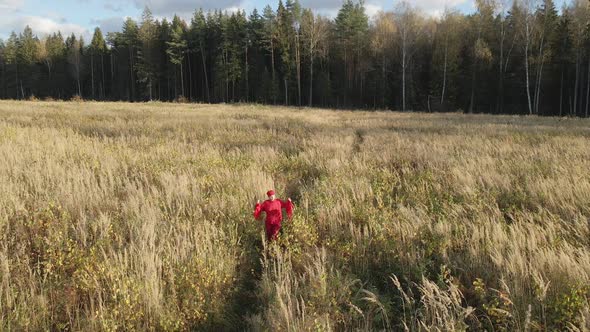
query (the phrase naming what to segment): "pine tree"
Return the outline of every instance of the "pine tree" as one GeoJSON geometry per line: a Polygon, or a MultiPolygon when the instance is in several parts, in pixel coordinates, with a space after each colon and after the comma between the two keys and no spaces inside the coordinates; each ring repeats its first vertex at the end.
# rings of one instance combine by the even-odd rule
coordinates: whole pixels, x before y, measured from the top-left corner
{"type": "Polygon", "coordinates": [[[565,84],[566,80],[567,69],[571,64],[572,57],[571,50],[572,52],[571,27],[571,19],[569,9],[568,11],[565,7],[557,24],[555,35],[550,42],[551,47],[554,51],[554,56],[553,58],[558,68],[557,75],[559,82],[559,115],[560,117],[564,115],[564,102],[565,94],[567,93],[565,84]]]}
{"type": "Polygon", "coordinates": [[[2,80],[1,83],[1,92],[0,97],[1,99],[5,99],[9,98],[9,96],[7,88],[7,76],[8,76],[6,64],[7,64],[6,57],[6,46],[3,40],[0,37],[0,76],[2,80]]]}
{"type": "Polygon", "coordinates": [[[284,99],[284,104],[289,106],[289,81],[292,75],[293,65],[292,57],[293,37],[293,17],[291,12],[283,5],[282,0],[279,0],[279,3],[276,16],[278,28],[277,35],[278,48],[280,52],[281,58],[280,56],[282,66],[280,67],[283,77],[284,99]]]}
{"type": "MultiPolygon", "coordinates": [[[[344,77],[341,81],[346,82],[345,86],[339,88],[346,105],[348,98],[356,92],[360,95],[358,99],[362,99],[362,84],[355,84],[362,81],[362,76],[361,63],[367,46],[368,38],[368,19],[362,2],[354,3],[350,0],[346,0],[340,10],[335,20],[335,33],[336,41],[340,58],[344,66],[344,77]]],[[[356,101],[361,103],[361,100],[356,101]]]]}
{"type": "Polygon", "coordinates": [[[15,84],[14,86],[16,99],[19,99],[19,91],[18,87],[19,75],[18,67],[19,63],[18,51],[20,42],[15,32],[13,31],[10,36],[5,46],[4,56],[6,63],[14,68],[14,72],[15,84]]]}
{"type": "Polygon", "coordinates": [[[152,14],[149,8],[145,6],[142,16],[142,21],[138,32],[139,46],[137,55],[138,59],[137,64],[137,69],[138,81],[147,85],[148,95],[149,100],[153,99],[154,82],[157,76],[156,69],[157,68],[156,64],[158,45],[158,34],[157,27],[152,14]]]}
{"type": "Polygon", "coordinates": [[[171,36],[170,41],[167,42],[167,53],[169,57],[170,62],[176,66],[180,68],[181,94],[180,96],[184,97],[185,95],[184,85],[183,66],[184,58],[188,48],[187,42],[185,38],[185,31],[184,26],[179,17],[175,15],[172,23],[171,30],[171,36]]]}
{"type": "Polygon", "coordinates": [[[190,50],[194,53],[199,53],[201,60],[201,64],[204,81],[204,88],[203,99],[211,103],[207,62],[206,43],[207,45],[207,25],[205,16],[202,9],[195,12],[191,21],[189,43],[190,50]]]}
{"type": "Polygon", "coordinates": [[[130,90],[128,97],[129,100],[136,100],[137,95],[136,92],[136,72],[137,68],[136,63],[137,53],[139,46],[139,29],[135,21],[128,17],[125,22],[121,33],[117,34],[118,39],[119,37],[118,43],[126,49],[128,60],[128,70],[130,90]]]}
{"type": "Polygon", "coordinates": [[[286,8],[291,18],[291,23],[290,36],[293,52],[293,59],[290,61],[294,63],[295,70],[295,74],[297,81],[297,87],[298,105],[300,108],[302,104],[301,87],[301,16],[302,14],[301,7],[298,0],[287,0],[286,4],[286,8]]]}
{"type": "Polygon", "coordinates": [[[29,91],[29,95],[31,94],[33,78],[32,79],[33,67],[36,62],[36,57],[38,53],[38,39],[34,36],[31,28],[27,25],[19,38],[20,40],[18,51],[19,64],[22,66],[20,83],[21,96],[25,98],[25,87],[29,91]]]}
{"type": "Polygon", "coordinates": [[[91,58],[92,96],[95,98],[95,83],[94,75],[95,71],[94,58],[99,56],[100,60],[100,75],[101,79],[100,90],[99,88],[101,98],[104,98],[104,56],[107,50],[107,46],[100,28],[95,28],[93,37],[90,45],[89,46],[89,54],[91,58]]]}
{"type": "Polygon", "coordinates": [[[276,104],[276,100],[278,96],[278,90],[277,92],[278,85],[276,75],[276,51],[278,47],[277,42],[278,37],[279,33],[278,25],[276,16],[271,7],[267,5],[264,9],[263,14],[263,19],[264,29],[263,31],[262,42],[268,52],[270,52],[270,60],[271,66],[272,80],[270,94],[274,104],[276,104]]]}
{"type": "Polygon", "coordinates": [[[474,32],[473,41],[471,44],[471,82],[470,87],[471,93],[468,110],[470,114],[475,111],[476,106],[477,76],[478,72],[482,66],[491,63],[492,55],[489,45],[488,39],[486,33],[493,19],[494,7],[494,0],[476,0],[477,12],[473,15],[471,28],[474,32]]]}
{"type": "Polygon", "coordinates": [[[159,79],[158,88],[158,95],[160,99],[164,99],[162,89],[165,93],[165,100],[171,100],[173,99],[171,91],[172,90],[170,81],[174,80],[174,76],[176,71],[176,66],[169,61],[168,50],[168,43],[171,39],[171,27],[169,22],[165,19],[163,19],[158,28],[158,37],[160,45],[158,52],[158,81],[159,79]]]}

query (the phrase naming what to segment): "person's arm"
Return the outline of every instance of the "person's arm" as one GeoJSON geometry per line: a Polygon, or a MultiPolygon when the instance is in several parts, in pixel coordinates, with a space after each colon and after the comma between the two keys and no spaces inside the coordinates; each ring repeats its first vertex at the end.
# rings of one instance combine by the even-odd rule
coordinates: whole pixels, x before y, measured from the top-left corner
{"type": "Polygon", "coordinates": [[[263,210],[262,204],[258,201],[255,206],[254,214],[254,218],[258,220],[260,219],[260,215],[263,210]]]}
{"type": "Polygon", "coordinates": [[[293,204],[290,198],[286,201],[281,201],[281,207],[285,209],[287,214],[288,218],[291,219],[293,214],[293,204]]]}

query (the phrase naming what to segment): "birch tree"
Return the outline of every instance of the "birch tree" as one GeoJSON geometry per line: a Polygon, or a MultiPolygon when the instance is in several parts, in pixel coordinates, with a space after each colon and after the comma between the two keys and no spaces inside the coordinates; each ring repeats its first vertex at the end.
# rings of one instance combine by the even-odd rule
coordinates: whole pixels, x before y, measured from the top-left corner
{"type": "Polygon", "coordinates": [[[421,17],[415,8],[410,5],[409,3],[404,1],[398,5],[395,11],[395,17],[396,29],[398,33],[398,45],[400,53],[400,60],[402,72],[402,110],[406,112],[406,101],[407,81],[408,69],[414,53],[416,43],[422,32],[422,26],[421,17]]]}
{"type": "Polygon", "coordinates": [[[309,61],[309,69],[310,73],[309,82],[309,107],[313,107],[313,89],[314,67],[314,61],[317,56],[325,55],[326,46],[325,45],[329,32],[329,23],[327,19],[313,13],[309,8],[303,11],[302,20],[302,33],[305,44],[306,42],[309,61]]]}
{"type": "Polygon", "coordinates": [[[460,14],[454,10],[445,9],[438,28],[433,58],[436,68],[436,72],[440,75],[437,80],[440,78],[440,83],[436,84],[440,90],[440,104],[443,105],[447,98],[451,78],[453,78],[453,83],[459,65],[458,61],[462,44],[463,37],[461,33],[462,29],[462,22],[460,14]]]}
{"type": "Polygon", "coordinates": [[[580,97],[582,69],[582,58],[584,55],[584,51],[588,26],[589,13],[587,1],[583,0],[574,0],[571,5],[571,36],[573,44],[572,46],[574,50],[575,64],[575,73],[574,94],[572,114],[578,114],[581,102],[580,97]]]}
{"type": "Polygon", "coordinates": [[[541,6],[537,11],[536,18],[537,26],[538,52],[536,58],[536,67],[534,103],[534,113],[539,115],[539,104],[540,104],[543,76],[544,65],[549,59],[552,56],[551,51],[547,46],[548,42],[552,37],[556,29],[557,19],[557,15],[554,4],[552,0],[544,0],[541,6]]]}
{"type": "Polygon", "coordinates": [[[535,20],[534,12],[536,7],[536,0],[520,0],[521,10],[521,16],[519,20],[521,25],[520,30],[522,37],[522,42],[524,50],[525,75],[525,81],[527,100],[529,115],[533,114],[533,104],[531,99],[530,76],[530,51],[534,32],[535,20]]]}
{"type": "Polygon", "coordinates": [[[386,106],[387,77],[388,71],[388,60],[394,44],[394,39],[396,35],[396,26],[394,22],[394,18],[393,13],[379,12],[375,18],[371,44],[372,50],[376,53],[376,57],[380,59],[381,79],[380,83],[381,91],[381,105],[384,109],[386,106]]]}

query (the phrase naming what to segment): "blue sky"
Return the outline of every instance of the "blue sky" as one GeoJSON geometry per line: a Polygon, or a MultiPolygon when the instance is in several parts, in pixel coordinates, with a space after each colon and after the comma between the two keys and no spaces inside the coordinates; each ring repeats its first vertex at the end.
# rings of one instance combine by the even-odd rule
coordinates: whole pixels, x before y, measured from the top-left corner
{"type": "MultiPolygon", "coordinates": [[[[157,18],[171,17],[175,12],[188,20],[195,8],[233,10],[244,9],[248,12],[255,8],[261,9],[269,3],[274,9],[279,1],[259,0],[108,0],[55,0],[51,1],[29,0],[0,0],[0,38],[6,39],[13,30],[20,32],[27,25],[31,26],[35,34],[41,37],[46,34],[60,30],[64,34],[76,33],[88,39],[96,26],[100,26],[104,33],[119,30],[125,17],[139,18],[145,5],[150,7],[157,18]]],[[[411,3],[428,14],[435,15],[443,11],[446,6],[466,12],[472,12],[474,8],[474,0],[412,0],[411,3]]],[[[300,0],[303,6],[316,9],[317,11],[329,16],[335,15],[344,0],[300,0]]],[[[393,8],[397,0],[365,0],[365,6],[370,16],[380,10],[385,10],[393,8]]],[[[557,4],[566,0],[557,0],[557,4]]]]}

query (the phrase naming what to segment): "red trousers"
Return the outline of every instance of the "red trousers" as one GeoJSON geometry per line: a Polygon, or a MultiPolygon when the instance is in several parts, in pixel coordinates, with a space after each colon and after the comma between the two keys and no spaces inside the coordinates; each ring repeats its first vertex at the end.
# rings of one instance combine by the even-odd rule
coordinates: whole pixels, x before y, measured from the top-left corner
{"type": "Polygon", "coordinates": [[[276,240],[278,236],[281,226],[281,224],[279,223],[266,223],[266,232],[267,238],[269,241],[276,240]]]}

